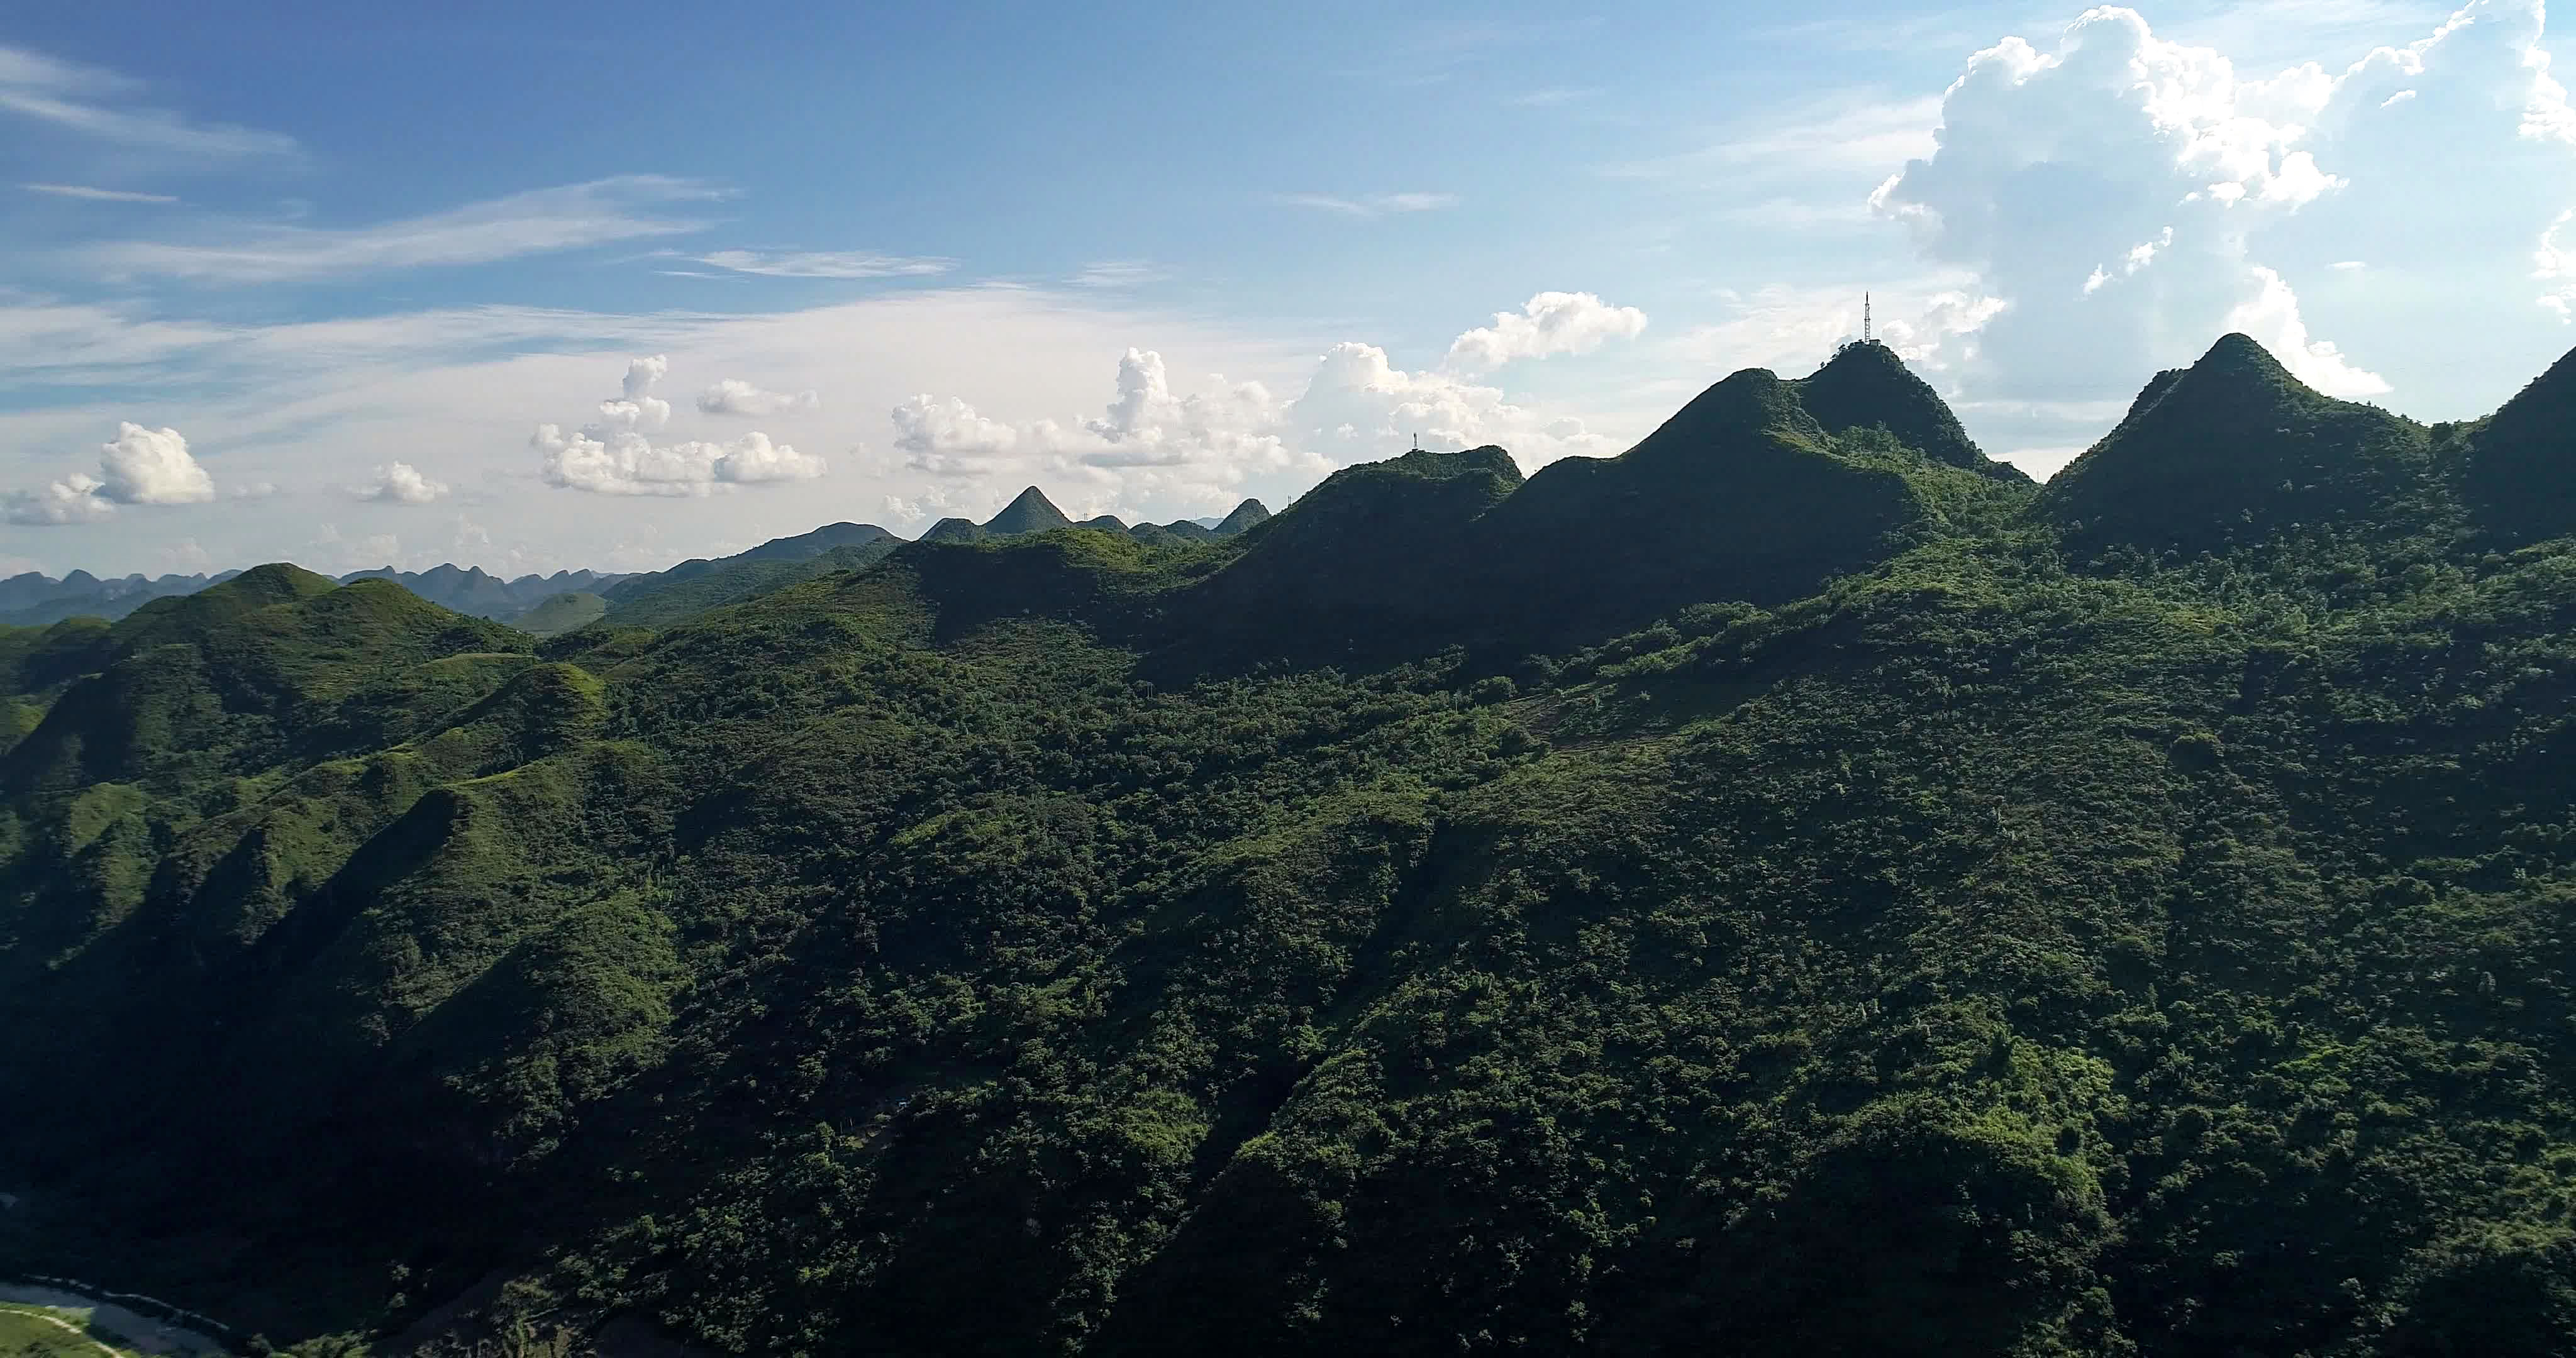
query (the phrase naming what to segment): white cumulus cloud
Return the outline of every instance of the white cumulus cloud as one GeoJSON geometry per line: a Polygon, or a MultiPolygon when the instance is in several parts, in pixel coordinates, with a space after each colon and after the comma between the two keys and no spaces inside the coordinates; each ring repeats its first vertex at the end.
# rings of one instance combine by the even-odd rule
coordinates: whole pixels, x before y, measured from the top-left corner
{"type": "Polygon", "coordinates": [[[727,441],[688,440],[657,444],[649,435],[667,425],[672,407],[651,390],[668,373],[668,358],[658,355],[630,360],[619,398],[600,402],[600,420],[570,433],[553,423],[539,425],[529,441],[541,458],[540,474],[551,485],[603,494],[645,496],[701,496],[740,485],[815,479],[827,473],[826,461],[755,431],[727,441]]]}
{"type": "Polygon", "coordinates": [[[14,524],[48,526],[99,521],[113,515],[114,505],[98,493],[103,483],[83,473],[74,473],[33,491],[13,492],[0,501],[0,516],[14,524]]]}
{"type": "Polygon", "coordinates": [[[374,483],[358,490],[360,498],[377,501],[410,505],[424,505],[432,503],[446,495],[449,489],[446,484],[429,478],[408,463],[395,461],[376,467],[374,483]]]}
{"type": "Polygon", "coordinates": [[[97,476],[75,472],[36,490],[13,492],[0,501],[0,515],[10,522],[31,525],[57,525],[99,521],[112,515],[118,505],[173,505],[206,502],[216,498],[212,477],[192,456],[185,438],[174,428],[151,429],[121,421],[115,439],[101,445],[97,476]]]}
{"type": "MultiPolygon", "coordinates": [[[[2473,0],[2418,42],[2263,75],[2240,72],[2223,52],[2160,37],[2135,10],[2090,9],[2048,44],[2011,36],[1973,56],[1940,103],[1937,147],[1886,180],[1871,200],[1878,212],[1907,223],[1928,259],[1964,274],[1990,311],[1984,324],[1948,335],[1923,356],[1973,401],[2075,403],[2135,388],[2139,374],[2189,360],[2225,329],[2249,332],[2311,386],[2347,398],[2390,393],[2402,353],[2385,336],[2432,322],[2479,337],[2526,323],[2532,298],[2561,309],[2576,301],[2551,225],[2576,201],[2576,116],[2550,70],[2539,0],[2473,0]],[[2317,314],[2300,293],[2367,260],[2381,285],[2366,298],[2349,284],[2327,293],[2317,314]],[[2365,354],[2348,353],[2320,330],[2369,337],[2365,354]]],[[[2420,359],[2416,380],[2436,379],[2420,359]]]]}
{"type": "Polygon", "coordinates": [[[174,428],[152,430],[130,423],[120,423],[116,439],[103,445],[100,464],[102,484],[100,495],[122,504],[181,504],[214,500],[215,488],[209,473],[191,456],[186,439],[174,428]]]}
{"type": "Polygon", "coordinates": [[[919,393],[889,412],[897,433],[892,445],[904,455],[905,468],[943,476],[974,476],[991,460],[1016,448],[1020,433],[1010,425],[985,418],[960,397],[937,398],[919,393]]]}
{"type": "Polygon", "coordinates": [[[1535,294],[1519,312],[1497,312],[1492,325],[1470,329],[1457,337],[1448,354],[1446,366],[1459,371],[1486,372],[1517,359],[1592,352],[1611,340],[1635,338],[1647,325],[1646,313],[1634,307],[1608,305],[1593,293],[1552,291],[1535,294]]]}
{"type": "MultiPolygon", "coordinates": [[[[1542,293],[1521,309],[1457,337],[1450,364],[1438,370],[1401,370],[1378,345],[1338,343],[1317,358],[1300,392],[1286,397],[1257,382],[1229,382],[1218,376],[1197,391],[1178,391],[1162,354],[1131,348],[1118,361],[1114,396],[1099,416],[1073,422],[1043,419],[1016,424],[987,417],[961,398],[919,395],[890,411],[901,468],[940,477],[951,486],[1042,484],[1080,513],[1145,504],[1191,513],[1224,509],[1253,488],[1300,485],[1343,465],[1395,455],[1414,445],[1446,452],[1498,442],[1531,467],[1570,454],[1603,455],[1616,449],[1569,414],[1528,409],[1461,369],[1495,367],[1517,358],[1585,352],[1642,330],[1644,314],[1582,293],[1542,293]]],[[[943,490],[943,506],[990,497],[943,490]]],[[[922,505],[905,500],[900,514],[921,512],[922,505]]]]}
{"type": "Polygon", "coordinates": [[[819,405],[819,395],[811,389],[791,394],[765,390],[740,379],[723,379],[709,387],[696,398],[697,409],[704,414],[758,417],[800,410],[812,410],[819,405]]]}

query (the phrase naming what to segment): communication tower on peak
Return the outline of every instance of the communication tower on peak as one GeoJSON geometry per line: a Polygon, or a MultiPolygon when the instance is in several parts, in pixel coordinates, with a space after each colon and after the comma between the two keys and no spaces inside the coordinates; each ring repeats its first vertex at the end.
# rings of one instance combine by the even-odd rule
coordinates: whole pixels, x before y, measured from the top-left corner
{"type": "Polygon", "coordinates": [[[1874,343],[1874,327],[1872,314],[1870,294],[1865,291],[1864,296],[1864,331],[1863,344],[1874,343]]]}

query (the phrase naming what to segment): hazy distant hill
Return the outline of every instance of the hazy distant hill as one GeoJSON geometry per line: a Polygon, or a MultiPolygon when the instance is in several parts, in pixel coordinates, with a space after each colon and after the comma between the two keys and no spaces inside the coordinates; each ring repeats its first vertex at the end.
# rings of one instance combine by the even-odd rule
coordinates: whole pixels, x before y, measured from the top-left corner
{"type": "MultiPolygon", "coordinates": [[[[41,625],[77,615],[117,620],[152,599],[193,593],[236,577],[240,572],[149,578],[137,575],[104,581],[77,569],[59,581],[32,572],[0,581],[0,625],[41,625]]],[[[524,576],[506,581],[480,570],[449,564],[423,572],[399,572],[389,567],[360,571],[339,578],[344,581],[373,578],[391,579],[419,597],[473,615],[507,622],[556,593],[600,590],[626,577],[583,570],[524,576]]]]}
{"type": "Polygon", "coordinates": [[[598,594],[584,592],[567,592],[548,597],[533,608],[512,618],[511,625],[532,635],[546,637],[573,630],[601,620],[608,612],[607,601],[598,594]]]}
{"type": "Polygon", "coordinates": [[[604,574],[584,569],[503,580],[478,568],[445,564],[424,572],[400,572],[388,567],[356,572],[339,578],[345,581],[374,578],[393,580],[421,597],[458,612],[508,622],[557,594],[572,592],[602,592],[628,576],[604,574]]]}
{"type": "Polygon", "coordinates": [[[715,559],[693,559],[664,571],[639,574],[597,591],[605,601],[607,619],[622,624],[658,626],[815,575],[866,565],[888,553],[903,541],[876,525],[845,523],[831,524],[803,534],[774,539],[736,555],[715,559]]]}
{"type": "Polygon", "coordinates": [[[1206,543],[1237,535],[1270,516],[1258,500],[1246,499],[1214,526],[1187,519],[1161,524],[1127,524],[1113,515],[1101,515],[1075,524],[1037,488],[1025,488],[1007,507],[982,524],[955,517],[942,519],[925,532],[920,540],[930,542],[969,542],[1077,527],[1124,534],[1151,545],[1170,545],[1186,542],[1206,543]]]}
{"type": "Polygon", "coordinates": [[[213,575],[166,575],[154,578],[135,575],[103,580],[83,570],[73,570],[60,580],[32,572],[0,580],[0,625],[42,625],[81,615],[114,621],[154,598],[191,593],[239,574],[229,571],[213,575]]]}

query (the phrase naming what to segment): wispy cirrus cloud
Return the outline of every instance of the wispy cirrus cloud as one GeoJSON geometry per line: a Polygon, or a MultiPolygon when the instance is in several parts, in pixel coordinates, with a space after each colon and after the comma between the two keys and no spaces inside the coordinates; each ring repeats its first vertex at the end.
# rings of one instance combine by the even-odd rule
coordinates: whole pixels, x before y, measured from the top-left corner
{"type": "Polygon", "coordinates": [[[1599,94],[1598,89],[1557,86],[1529,90],[1510,97],[1504,101],[1510,106],[1532,108],[1556,107],[1592,98],[1599,94]]]}
{"type": "Polygon", "coordinates": [[[143,383],[164,394],[248,385],[274,391],[290,386],[349,381],[372,372],[533,350],[585,350],[670,343],[713,321],[687,312],[624,316],[529,307],[464,307],[376,316],[258,325],[159,314],[137,302],[80,301],[0,290],[0,399],[35,388],[97,388],[143,383]]]}
{"type": "Polygon", "coordinates": [[[194,122],[177,112],[135,104],[132,97],[142,89],[140,82],[114,72],[62,60],[24,48],[0,45],[0,111],[39,121],[76,134],[140,150],[157,151],[192,160],[295,159],[302,154],[298,143],[288,135],[221,124],[194,122]]]}
{"type": "Polygon", "coordinates": [[[1613,178],[1723,185],[1732,194],[1753,178],[1765,181],[1860,175],[1874,182],[1892,168],[1935,151],[1934,130],[1941,122],[1941,99],[1937,96],[1890,99],[1870,90],[1837,92],[1781,112],[1715,129],[1702,146],[1675,154],[1621,162],[1604,167],[1603,173],[1613,178]]]}
{"type": "Polygon", "coordinates": [[[1372,219],[1391,214],[1412,213],[1445,209],[1457,206],[1461,200],[1456,194],[1436,192],[1398,192],[1352,197],[1315,193],[1287,193],[1275,195],[1273,201],[1280,205],[1314,210],[1361,219],[1372,219]]]}
{"type": "Polygon", "coordinates": [[[628,175],[514,194],[449,210],[361,227],[327,228],[278,223],[236,224],[208,230],[205,238],[192,241],[128,241],[103,244],[74,252],[73,259],[112,279],[158,277],[213,284],[254,284],[304,282],[413,268],[480,264],[532,254],[705,230],[709,221],[666,214],[672,204],[708,202],[728,195],[707,181],[660,175],[628,175]]]}
{"type": "Polygon", "coordinates": [[[696,262],[736,273],[775,277],[822,279],[854,279],[925,276],[943,274],[954,268],[954,261],[945,258],[897,256],[865,251],[779,251],[732,249],[694,257],[696,262]]]}
{"type": "Polygon", "coordinates": [[[1149,260],[1111,260],[1089,262],[1068,280],[1076,286],[1091,288],[1127,288],[1166,280],[1172,277],[1168,271],[1149,260]]]}
{"type": "Polygon", "coordinates": [[[1481,17],[1415,19],[1397,22],[1376,47],[1377,58],[1346,73],[1375,87],[1436,85],[1515,51],[1573,40],[1599,27],[1599,18],[1521,20],[1481,17]]]}
{"type": "Polygon", "coordinates": [[[21,191],[89,201],[158,204],[172,204],[181,201],[173,195],[68,184],[28,182],[19,184],[21,191]]]}

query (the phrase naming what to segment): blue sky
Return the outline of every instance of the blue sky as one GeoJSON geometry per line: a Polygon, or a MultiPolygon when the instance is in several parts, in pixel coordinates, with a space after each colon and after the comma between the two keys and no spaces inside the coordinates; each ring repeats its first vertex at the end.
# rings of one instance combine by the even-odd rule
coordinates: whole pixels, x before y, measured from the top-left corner
{"type": "Polygon", "coordinates": [[[95,3],[0,18],[0,570],[186,571],[290,558],[326,570],[458,560],[500,570],[651,567],[846,518],[914,532],[942,513],[986,514],[1033,481],[1071,510],[1166,518],[1290,498],[1336,466],[1425,445],[1501,442],[1527,463],[1617,452],[1710,381],[1745,365],[1803,374],[1853,331],[1866,287],[1890,336],[1993,450],[2044,475],[2105,430],[2144,379],[2245,328],[2321,387],[2435,420],[2483,414],[2576,341],[2576,131],[2536,3],[2309,0],[2138,8],[1620,5],[1569,20],[1558,7],[1134,7],[1104,16],[1057,7],[702,7],[623,5],[231,8],[95,3]]]}

